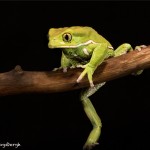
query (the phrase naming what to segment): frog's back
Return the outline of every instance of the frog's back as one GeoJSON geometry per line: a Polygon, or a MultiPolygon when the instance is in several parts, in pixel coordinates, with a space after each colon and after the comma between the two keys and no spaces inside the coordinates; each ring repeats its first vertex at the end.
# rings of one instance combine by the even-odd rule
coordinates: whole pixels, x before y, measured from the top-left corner
{"type": "Polygon", "coordinates": [[[100,43],[108,43],[108,46],[111,46],[110,42],[107,40],[94,29],[91,27],[86,27],[84,28],[88,28],[89,32],[90,30],[90,35],[89,33],[90,37],[89,38],[95,42],[100,43]]]}

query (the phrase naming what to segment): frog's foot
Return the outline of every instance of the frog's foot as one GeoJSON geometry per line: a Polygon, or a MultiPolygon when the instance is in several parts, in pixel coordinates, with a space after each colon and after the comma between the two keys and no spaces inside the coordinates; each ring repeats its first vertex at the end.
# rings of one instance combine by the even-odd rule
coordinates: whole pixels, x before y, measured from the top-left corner
{"type": "MultiPolygon", "coordinates": [[[[139,45],[141,46],[137,46],[136,45],[135,50],[141,51],[142,49],[148,47],[145,45],[139,45]]],[[[139,70],[136,72],[132,73],[132,75],[136,76],[142,74],[143,70],[139,70]]]]}
{"type": "Polygon", "coordinates": [[[94,146],[99,145],[99,143],[95,142],[97,143],[85,143],[84,147],[83,145],[83,150],[90,150],[94,148],[92,147],[96,147],[94,146]]]}
{"type": "Polygon", "coordinates": [[[139,70],[136,72],[132,73],[132,75],[137,76],[142,74],[143,70],[139,70]]]}
{"type": "Polygon", "coordinates": [[[67,73],[67,67],[62,68],[64,67],[62,67],[58,67],[60,68],[55,68],[51,71],[55,71],[63,69],[64,74],[66,71],[67,73]]]}
{"type": "Polygon", "coordinates": [[[71,68],[69,69],[73,69],[77,67],[73,65],[69,67],[71,68]]]}
{"type": "Polygon", "coordinates": [[[137,46],[136,45],[135,50],[141,51],[143,49],[141,48],[146,48],[148,46],[144,45],[139,45],[141,46],[137,46]]]}
{"type": "MultiPolygon", "coordinates": [[[[76,81],[78,83],[83,79],[84,75],[84,74],[81,73],[81,74],[76,81]]],[[[90,87],[94,87],[94,84],[92,80],[90,82],[89,80],[90,86],[90,87]]]]}
{"type": "Polygon", "coordinates": [[[60,70],[60,68],[55,68],[51,71],[55,71],[60,70]]]}
{"type": "Polygon", "coordinates": [[[91,65],[86,64],[86,65],[81,66],[84,67],[84,71],[81,73],[76,82],[79,83],[83,78],[86,74],[87,74],[90,85],[90,87],[94,87],[93,80],[92,81],[92,76],[95,70],[95,68],[90,66],[91,65]]]}

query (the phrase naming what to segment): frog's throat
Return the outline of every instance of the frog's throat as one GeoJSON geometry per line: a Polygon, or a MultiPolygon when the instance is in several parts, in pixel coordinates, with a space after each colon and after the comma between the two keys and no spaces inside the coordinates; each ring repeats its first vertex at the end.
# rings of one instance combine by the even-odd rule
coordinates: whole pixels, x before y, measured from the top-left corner
{"type": "MultiPolygon", "coordinates": [[[[91,44],[99,44],[99,43],[92,41],[94,40],[91,40],[87,41],[87,42],[76,45],[64,46],[59,46],[59,48],[77,48],[83,46],[85,46],[91,44]]],[[[112,46],[108,46],[109,49],[113,49],[113,47],[112,46]]]]}

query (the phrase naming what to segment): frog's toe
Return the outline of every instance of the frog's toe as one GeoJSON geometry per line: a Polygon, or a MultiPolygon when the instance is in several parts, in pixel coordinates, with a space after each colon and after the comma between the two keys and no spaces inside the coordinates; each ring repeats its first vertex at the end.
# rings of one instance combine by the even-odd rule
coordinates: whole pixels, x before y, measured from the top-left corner
{"type": "Polygon", "coordinates": [[[94,148],[97,144],[98,145],[100,144],[96,142],[96,143],[85,144],[83,147],[83,150],[89,150],[93,149],[93,146],[94,148]]]}
{"type": "Polygon", "coordinates": [[[82,79],[83,77],[80,75],[76,81],[78,84],[82,79]]]}
{"type": "Polygon", "coordinates": [[[81,81],[86,74],[87,73],[86,68],[80,75],[76,81],[78,83],[81,81]]]}
{"type": "Polygon", "coordinates": [[[67,72],[67,67],[64,67],[63,70],[64,73],[67,72]]]}
{"type": "Polygon", "coordinates": [[[58,67],[60,68],[55,68],[51,71],[57,71],[62,69],[62,67],[58,67]]]}
{"type": "Polygon", "coordinates": [[[77,68],[75,66],[71,66],[70,69],[72,69],[77,68]]]}
{"type": "Polygon", "coordinates": [[[90,81],[90,87],[94,87],[94,85],[93,81],[90,81]]]}
{"type": "Polygon", "coordinates": [[[143,70],[138,70],[137,72],[133,72],[132,75],[137,76],[142,74],[143,70]]]}
{"type": "Polygon", "coordinates": [[[141,46],[137,46],[136,45],[135,50],[141,51],[143,49],[141,48],[146,48],[148,46],[144,45],[139,45],[141,46]]]}
{"type": "Polygon", "coordinates": [[[52,72],[53,71],[57,71],[59,69],[57,68],[53,68],[52,72]]]}
{"type": "Polygon", "coordinates": [[[61,67],[57,68],[55,68],[51,71],[56,71],[62,69],[61,67]]]}

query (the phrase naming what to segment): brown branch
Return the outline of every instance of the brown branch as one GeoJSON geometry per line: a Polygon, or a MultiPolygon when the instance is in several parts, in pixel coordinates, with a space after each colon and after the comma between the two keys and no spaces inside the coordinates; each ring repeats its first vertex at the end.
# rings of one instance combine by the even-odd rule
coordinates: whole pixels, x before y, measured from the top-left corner
{"type": "MultiPolygon", "coordinates": [[[[83,80],[82,80],[80,84],[76,84],[76,80],[82,71],[84,69],[75,68],[77,69],[69,69],[67,73],[62,73],[62,70],[61,70],[54,72],[53,71],[47,72],[27,71],[23,71],[20,66],[16,66],[13,70],[4,73],[0,73],[0,96],[5,95],[16,94],[36,92],[41,93],[47,93],[60,92],[72,90],[90,86],[86,76],[83,80]]],[[[136,50],[115,58],[112,58],[108,59],[99,66],[95,72],[93,78],[94,84],[115,79],[121,77],[131,74],[131,73],[136,71],[142,69],[150,68],[150,46],[146,47],[139,51],[136,50]]]]}

